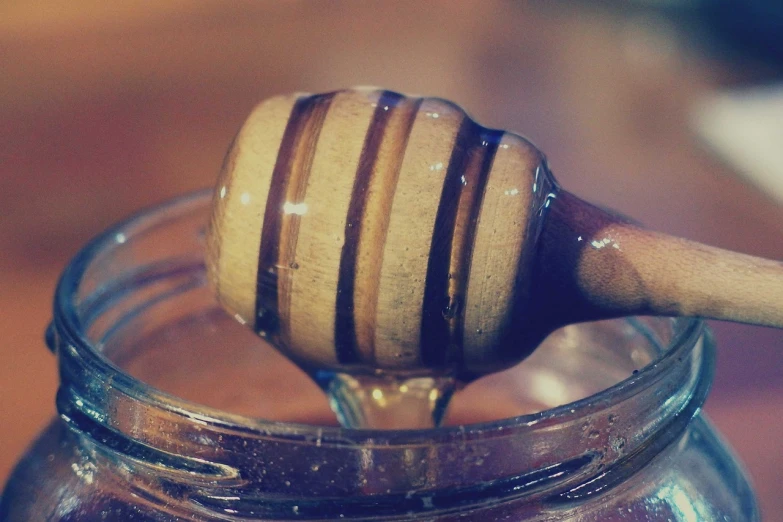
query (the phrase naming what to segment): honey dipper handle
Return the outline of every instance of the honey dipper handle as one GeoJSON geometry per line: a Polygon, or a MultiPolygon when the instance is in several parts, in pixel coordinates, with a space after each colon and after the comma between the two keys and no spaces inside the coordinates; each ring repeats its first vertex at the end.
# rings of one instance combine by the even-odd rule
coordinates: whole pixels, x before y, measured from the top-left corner
{"type": "Polygon", "coordinates": [[[585,202],[566,192],[561,192],[552,204],[551,214],[542,232],[537,268],[542,276],[533,290],[546,301],[544,294],[559,294],[568,309],[560,321],[565,323],[635,314],[672,316],[677,315],[694,316],[778,327],[783,327],[783,263],[733,252],[643,229],[585,202]],[[546,286],[556,286],[556,293],[546,286]]]}

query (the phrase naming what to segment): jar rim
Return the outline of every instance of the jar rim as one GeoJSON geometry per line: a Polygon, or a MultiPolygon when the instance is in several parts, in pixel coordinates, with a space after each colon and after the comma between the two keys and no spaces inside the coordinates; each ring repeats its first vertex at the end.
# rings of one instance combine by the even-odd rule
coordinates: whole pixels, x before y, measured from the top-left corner
{"type": "Polygon", "coordinates": [[[701,319],[689,317],[674,317],[674,336],[658,357],[629,377],[596,393],[572,402],[534,413],[485,422],[433,428],[388,430],[345,428],[268,420],[231,413],[184,399],[158,389],[130,375],[104,355],[88,337],[79,318],[75,301],[84,275],[93,259],[105,249],[116,243],[118,237],[129,235],[136,229],[164,214],[184,214],[211,197],[211,190],[205,189],[186,194],[140,211],[112,226],[88,242],[65,267],[55,290],[53,323],[61,343],[68,343],[72,355],[77,355],[83,364],[106,378],[111,378],[112,386],[121,393],[186,419],[205,422],[224,430],[246,433],[251,432],[284,439],[316,436],[352,445],[360,444],[402,446],[425,442],[430,443],[492,433],[513,434],[523,430],[572,421],[591,414],[609,405],[627,400],[653,384],[695,346],[703,332],[704,324],[701,319]]]}

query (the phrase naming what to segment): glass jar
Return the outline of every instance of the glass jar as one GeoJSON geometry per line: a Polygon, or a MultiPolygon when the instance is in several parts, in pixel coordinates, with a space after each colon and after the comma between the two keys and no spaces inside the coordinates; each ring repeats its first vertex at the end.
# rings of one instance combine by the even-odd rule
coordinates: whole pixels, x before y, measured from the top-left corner
{"type": "Polygon", "coordinates": [[[693,319],[633,318],[571,326],[557,332],[528,360],[505,372],[481,379],[456,394],[444,428],[406,431],[354,430],[338,428],[325,398],[311,379],[218,308],[206,284],[202,259],[210,196],[200,192],[144,213],[107,232],[87,245],[66,268],[56,292],[53,319],[46,341],[58,359],[61,382],[56,400],[59,413],[14,470],[0,504],[0,521],[46,521],[423,520],[656,521],[759,520],[754,497],[741,468],[700,411],[713,377],[714,347],[701,322],[693,319]]]}

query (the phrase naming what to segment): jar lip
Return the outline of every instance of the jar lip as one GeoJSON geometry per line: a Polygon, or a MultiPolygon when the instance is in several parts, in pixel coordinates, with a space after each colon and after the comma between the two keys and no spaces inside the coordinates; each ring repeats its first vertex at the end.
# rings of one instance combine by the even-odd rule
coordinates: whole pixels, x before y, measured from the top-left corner
{"type": "Polygon", "coordinates": [[[704,324],[701,319],[688,317],[675,317],[675,335],[659,356],[637,372],[616,384],[587,397],[543,411],[488,422],[423,429],[386,430],[356,429],[267,420],[230,413],[183,399],[160,390],[133,377],[109,360],[87,337],[76,311],[75,299],[84,274],[97,254],[117,242],[120,235],[127,236],[144,221],[153,220],[163,214],[174,215],[187,212],[211,199],[211,190],[205,189],[183,195],[142,210],[109,228],[88,242],[72,259],[65,268],[55,290],[53,323],[60,338],[71,347],[70,354],[79,358],[81,363],[105,379],[110,379],[115,390],[133,399],[174,414],[188,420],[208,423],[223,430],[241,433],[256,433],[264,436],[285,439],[304,437],[316,437],[350,445],[362,444],[399,446],[452,440],[480,434],[485,437],[493,433],[508,435],[526,429],[570,421],[589,415],[610,405],[628,399],[659,380],[660,376],[692,349],[703,332],[704,324]]]}

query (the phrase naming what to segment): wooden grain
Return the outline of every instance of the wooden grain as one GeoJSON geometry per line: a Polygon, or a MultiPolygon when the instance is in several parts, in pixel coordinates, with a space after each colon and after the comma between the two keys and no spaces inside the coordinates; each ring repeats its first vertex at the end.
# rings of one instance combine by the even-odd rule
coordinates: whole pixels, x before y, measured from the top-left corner
{"type": "Polygon", "coordinates": [[[271,98],[257,107],[233,143],[219,178],[208,257],[211,279],[224,306],[302,365],[360,371],[457,372],[466,380],[509,366],[524,358],[553,330],[570,323],[636,314],[700,316],[783,327],[783,265],[647,231],[559,189],[548,170],[543,154],[520,136],[479,126],[460,107],[441,99],[408,97],[390,91],[362,88],[322,94],[271,98]]]}
{"type": "Polygon", "coordinates": [[[563,322],[636,314],[673,316],[680,315],[729,320],[767,326],[783,327],[783,263],[733,252],[640,228],[622,218],[608,213],[563,191],[553,203],[553,212],[542,239],[542,249],[548,249],[545,262],[559,265],[550,269],[565,281],[557,288],[558,299],[567,299],[571,302],[570,310],[563,314],[563,322]]]}
{"type": "Polygon", "coordinates": [[[448,371],[466,364],[494,363],[490,351],[507,337],[513,306],[532,257],[524,253],[527,236],[537,234],[538,227],[527,226],[536,220],[550,186],[542,155],[523,138],[479,126],[454,104],[436,98],[414,98],[376,89],[353,89],[317,96],[297,95],[270,99],[257,107],[233,143],[218,182],[210,230],[209,273],[222,305],[302,364],[316,366],[448,371]]]}

